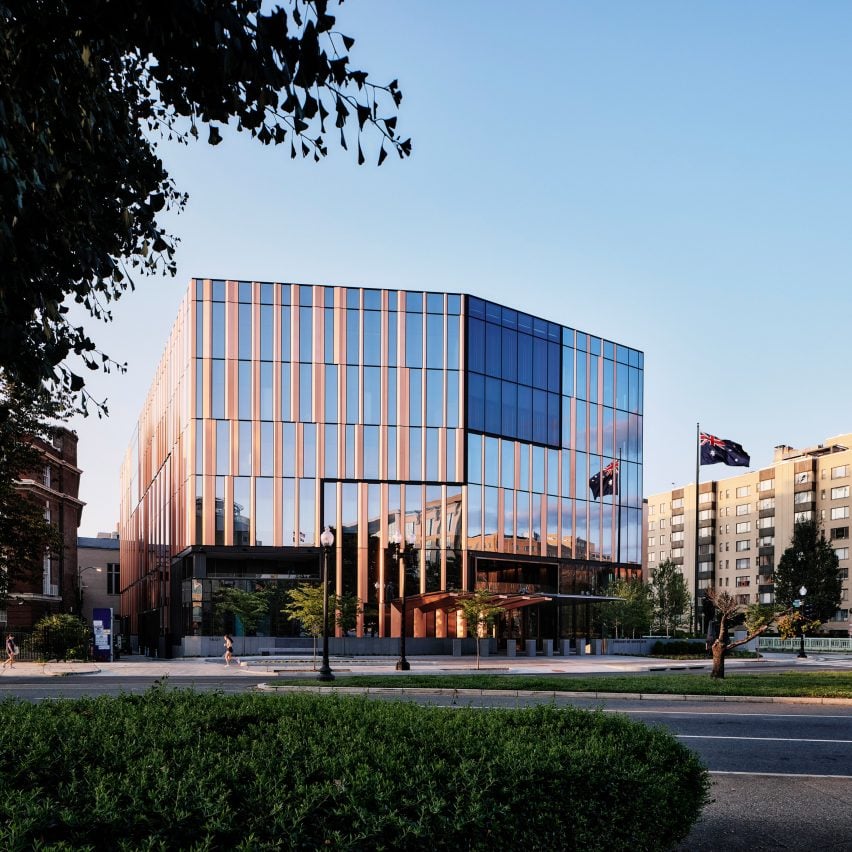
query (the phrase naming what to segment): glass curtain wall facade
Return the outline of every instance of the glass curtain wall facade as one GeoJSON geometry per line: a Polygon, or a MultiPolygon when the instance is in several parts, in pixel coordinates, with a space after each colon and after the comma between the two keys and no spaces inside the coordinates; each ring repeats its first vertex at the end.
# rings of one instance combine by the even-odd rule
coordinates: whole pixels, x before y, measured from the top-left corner
{"type": "MultiPolygon", "coordinates": [[[[335,535],[330,579],[338,592],[358,595],[365,607],[356,631],[360,634],[398,635],[402,625],[391,601],[402,593],[415,599],[405,632],[419,636],[456,636],[459,618],[447,607],[425,605],[430,595],[482,585],[569,594],[600,591],[615,572],[640,571],[643,358],[640,352],[472,297],[457,294],[195,279],[184,301],[123,464],[121,524],[122,610],[141,645],[167,648],[185,636],[219,632],[213,601],[224,587],[282,593],[293,584],[320,575],[319,532],[327,525],[335,535]],[[620,462],[619,492],[593,499],[588,480],[616,459],[620,462]],[[388,542],[396,531],[414,544],[400,564],[388,542]]],[[[272,607],[262,629],[272,634],[287,629],[272,607]]]]}

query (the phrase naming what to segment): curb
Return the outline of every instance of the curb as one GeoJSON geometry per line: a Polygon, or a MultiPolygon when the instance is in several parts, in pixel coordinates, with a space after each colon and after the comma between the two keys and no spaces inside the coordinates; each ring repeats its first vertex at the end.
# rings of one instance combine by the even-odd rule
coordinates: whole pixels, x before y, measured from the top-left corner
{"type": "Polygon", "coordinates": [[[303,692],[333,695],[446,695],[456,697],[539,697],[551,699],[564,698],[603,699],[611,700],[682,701],[745,703],[806,704],[852,706],[852,699],[842,698],[789,696],[785,697],[690,695],[682,694],[585,692],[522,690],[453,689],[447,688],[432,689],[421,687],[364,687],[271,685],[267,683],[259,683],[256,688],[263,691],[303,692]]]}

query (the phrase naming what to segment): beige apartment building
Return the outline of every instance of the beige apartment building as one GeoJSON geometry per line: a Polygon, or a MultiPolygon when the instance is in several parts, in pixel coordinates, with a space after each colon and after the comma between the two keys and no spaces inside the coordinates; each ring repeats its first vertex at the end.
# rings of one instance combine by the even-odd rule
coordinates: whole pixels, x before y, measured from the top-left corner
{"type": "MultiPolygon", "coordinates": [[[[852,625],[849,620],[849,549],[852,472],[852,434],[843,434],[805,450],[783,445],[775,447],[773,465],[724,479],[699,482],[697,522],[695,483],[647,497],[645,555],[644,566],[646,577],[661,562],[669,559],[681,568],[700,610],[704,590],[712,586],[731,592],[743,604],[774,602],[774,567],[790,543],[795,521],[817,519],[838,556],[843,583],[840,608],[824,629],[835,634],[852,635],[852,625]]],[[[728,468],[703,466],[702,475],[728,468]]]]}

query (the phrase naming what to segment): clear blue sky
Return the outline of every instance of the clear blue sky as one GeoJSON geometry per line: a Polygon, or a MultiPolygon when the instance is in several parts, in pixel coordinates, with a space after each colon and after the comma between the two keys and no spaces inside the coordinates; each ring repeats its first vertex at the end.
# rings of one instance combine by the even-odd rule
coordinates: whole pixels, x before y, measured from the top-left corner
{"type": "MultiPolygon", "coordinates": [[[[263,148],[234,133],[219,147],[165,148],[165,160],[179,186],[191,195],[187,211],[167,222],[181,237],[177,279],[147,279],[117,305],[113,325],[98,330],[98,339],[112,356],[130,363],[126,376],[91,377],[92,393],[110,398],[110,420],[77,420],[84,536],[113,528],[118,518],[118,468],[189,278],[197,276],[463,291],[478,294],[645,351],[645,494],[694,480],[696,421],[709,432],[741,442],[757,467],[770,463],[774,444],[808,445],[852,429],[852,396],[848,389],[852,198],[852,4],[845,2],[663,2],[551,0],[528,5],[494,0],[346,3],[337,11],[340,30],[357,37],[352,59],[380,82],[398,78],[404,93],[398,128],[414,138],[412,159],[358,167],[351,152],[335,152],[321,164],[289,160],[289,149],[263,148]]],[[[701,478],[740,472],[716,467],[701,478]]]]}

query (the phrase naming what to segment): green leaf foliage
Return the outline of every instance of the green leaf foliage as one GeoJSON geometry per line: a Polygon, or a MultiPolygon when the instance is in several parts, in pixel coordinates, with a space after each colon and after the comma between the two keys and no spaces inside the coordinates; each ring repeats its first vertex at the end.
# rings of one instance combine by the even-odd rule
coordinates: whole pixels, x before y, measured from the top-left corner
{"type": "MultiPolygon", "coordinates": [[[[281,611],[288,617],[299,622],[304,631],[315,638],[322,635],[323,594],[322,585],[303,583],[288,592],[289,602],[281,611]]],[[[347,594],[341,595],[329,594],[329,616],[344,632],[355,628],[358,616],[363,611],[360,599],[356,596],[347,594]]]]}
{"type": "Polygon", "coordinates": [[[87,399],[77,360],[90,369],[124,368],[99,351],[85,327],[69,320],[68,303],[75,302],[97,320],[110,320],[114,302],[135,285],[136,276],[176,272],[176,237],[167,232],[159,214],[183,209],[187,199],[172,180],[161,157],[162,142],[220,144],[232,132],[245,132],[261,145],[284,144],[284,150],[320,161],[327,153],[328,118],[333,108],[344,148],[346,130],[356,139],[359,162],[364,162],[362,137],[373,136],[380,152],[388,148],[403,158],[411,153],[411,141],[396,133],[396,113],[402,97],[397,81],[378,85],[353,65],[348,52],[355,40],[337,31],[328,0],[284,0],[283,8],[250,0],[121,0],[9,0],[0,4],[0,298],[0,365],[15,379],[33,388],[45,382],[78,395],[83,410],[87,399]]]}
{"type": "Polygon", "coordinates": [[[804,626],[806,633],[814,631],[807,626],[815,621],[825,621],[833,617],[840,603],[842,582],[840,577],[838,557],[817,521],[804,521],[795,524],[790,546],[782,554],[775,572],[774,583],[776,602],[790,608],[794,600],[800,599],[800,589],[803,585],[808,591],[803,601],[805,618],[799,619],[799,627],[804,626]]]}
{"type": "Polygon", "coordinates": [[[685,579],[679,568],[669,559],[658,565],[652,572],[651,586],[654,611],[653,625],[655,630],[662,634],[670,635],[684,626],[684,619],[689,607],[689,593],[685,579]]]}
{"type": "Polygon", "coordinates": [[[617,637],[635,637],[647,633],[650,628],[653,612],[653,602],[651,588],[639,578],[627,580],[619,580],[607,587],[606,594],[621,599],[601,604],[599,614],[601,622],[610,635],[617,637]]]}
{"type": "Polygon", "coordinates": [[[84,659],[87,654],[87,649],[90,639],[90,626],[76,615],[60,613],[44,617],[35,625],[30,640],[32,644],[32,652],[38,657],[44,660],[55,659],[59,660],[74,659],[84,659]]]}
{"type": "Polygon", "coordinates": [[[159,688],[144,695],[36,704],[4,702],[0,744],[0,771],[11,794],[0,801],[0,846],[11,851],[38,848],[187,849],[488,850],[521,840],[527,850],[669,849],[689,832],[707,798],[708,778],[697,757],[664,731],[600,713],[550,707],[492,711],[419,707],[415,705],[302,695],[202,695],[159,688]]]}

